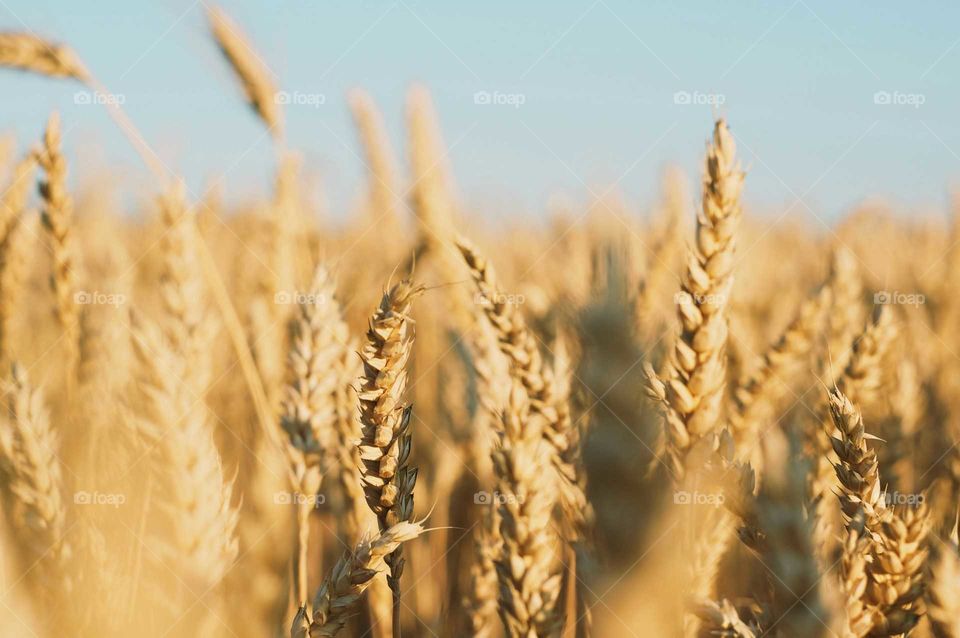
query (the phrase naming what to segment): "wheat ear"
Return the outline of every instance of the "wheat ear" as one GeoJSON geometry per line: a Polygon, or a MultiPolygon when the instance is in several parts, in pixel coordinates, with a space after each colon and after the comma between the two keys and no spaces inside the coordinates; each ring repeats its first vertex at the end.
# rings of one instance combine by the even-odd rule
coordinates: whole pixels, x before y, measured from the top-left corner
{"type": "Polygon", "coordinates": [[[381,116],[370,96],[364,91],[358,89],[350,92],[348,98],[355,125],[359,133],[369,173],[369,194],[370,204],[373,214],[372,218],[378,224],[396,225],[398,197],[399,190],[392,151],[381,116]]]}
{"type": "Polygon", "coordinates": [[[61,133],[59,116],[55,113],[50,116],[44,136],[42,147],[35,152],[35,158],[47,177],[39,183],[39,191],[44,204],[41,216],[42,223],[50,237],[53,264],[50,285],[56,299],[55,312],[64,336],[66,352],[67,387],[72,389],[76,376],[76,369],[79,359],[79,317],[74,298],[76,282],[75,259],[72,243],[72,228],[73,202],[67,191],[67,167],[65,159],[61,152],[61,133]]]}
{"type": "Polygon", "coordinates": [[[317,269],[309,294],[303,302],[298,304],[297,313],[291,328],[291,346],[288,358],[288,380],[282,406],[281,425],[289,438],[292,469],[296,478],[298,530],[296,548],[296,599],[298,605],[304,604],[307,596],[307,555],[309,536],[309,513],[313,508],[315,495],[320,491],[322,458],[332,453],[337,417],[337,397],[346,381],[342,367],[348,330],[339,313],[339,307],[333,295],[334,285],[325,268],[317,269]]]}
{"type": "Polygon", "coordinates": [[[787,387],[784,378],[801,365],[812,350],[816,338],[819,333],[830,296],[829,288],[824,287],[813,297],[803,302],[796,316],[774,345],[763,355],[758,369],[734,389],[733,410],[730,416],[730,424],[739,453],[751,456],[761,426],[775,410],[785,394],[787,387]]]}
{"type": "Polygon", "coordinates": [[[723,599],[718,603],[711,600],[700,601],[695,608],[695,613],[703,621],[705,634],[709,636],[724,636],[730,638],[755,638],[759,635],[759,631],[742,620],[735,606],[728,599],[723,599]]]}
{"type": "Polygon", "coordinates": [[[429,251],[442,253],[447,247],[454,234],[453,222],[454,212],[452,198],[436,116],[429,94],[425,88],[418,86],[410,90],[407,103],[407,116],[409,135],[409,154],[413,183],[411,189],[412,207],[416,216],[418,234],[417,257],[429,251]]]}
{"type": "Polygon", "coordinates": [[[6,494],[5,504],[13,523],[12,528],[21,544],[27,551],[31,562],[40,561],[48,574],[45,586],[60,582],[58,586],[69,592],[70,581],[65,569],[71,554],[70,544],[65,535],[65,505],[62,499],[62,485],[57,438],[52,428],[41,391],[31,386],[23,368],[14,363],[9,379],[4,382],[7,411],[6,427],[0,429],[0,469],[6,494]]]}
{"type": "Polygon", "coordinates": [[[247,100],[254,111],[261,119],[276,138],[282,137],[282,127],[281,112],[278,107],[277,92],[267,67],[242,33],[238,25],[218,7],[208,9],[208,20],[212,36],[240,82],[247,100]]]}
{"type": "Polygon", "coordinates": [[[828,383],[834,381],[847,365],[851,354],[850,345],[861,329],[864,321],[863,306],[863,286],[855,255],[846,247],[839,247],[832,252],[828,285],[831,291],[831,302],[828,316],[827,339],[828,356],[824,362],[824,376],[828,383]]]}
{"type": "MultiPolygon", "coordinates": [[[[363,372],[358,393],[361,427],[360,451],[362,480],[368,506],[376,514],[381,531],[393,524],[410,520],[413,512],[413,492],[418,470],[408,465],[412,442],[410,431],[411,407],[401,404],[407,383],[406,365],[412,350],[414,330],[410,312],[412,301],[423,292],[423,288],[405,280],[393,286],[382,298],[380,305],[371,318],[366,336],[366,343],[361,353],[363,372]]],[[[402,547],[385,559],[390,569],[388,580],[394,599],[394,635],[399,637],[400,611],[400,580],[403,568],[402,547]]]]}
{"type": "Polygon", "coordinates": [[[16,165],[9,183],[0,200],[0,297],[5,301],[0,306],[0,365],[5,367],[13,358],[12,335],[14,311],[21,296],[23,273],[23,256],[20,245],[22,238],[20,231],[24,222],[23,214],[36,164],[33,155],[28,155],[16,165]]]}
{"type": "Polygon", "coordinates": [[[544,419],[543,435],[549,446],[561,510],[567,518],[566,529],[576,530],[576,535],[582,535],[588,525],[590,510],[584,492],[585,480],[579,456],[579,432],[572,420],[564,397],[558,397],[553,373],[543,362],[535,337],[518,308],[499,287],[492,265],[473,247],[462,238],[456,243],[474,281],[482,311],[495,333],[500,350],[511,364],[511,375],[518,379],[526,392],[532,413],[544,419]]]}
{"type": "Polygon", "coordinates": [[[502,542],[499,532],[498,512],[496,508],[489,508],[484,510],[484,517],[475,533],[474,546],[474,561],[470,568],[469,589],[463,599],[463,604],[466,610],[471,636],[478,638],[493,638],[496,634],[495,619],[497,611],[498,589],[498,581],[496,563],[502,552],[502,542]]]}
{"type": "MultiPolygon", "coordinates": [[[[837,388],[851,405],[859,405],[863,402],[870,403],[875,399],[882,382],[883,361],[896,334],[892,313],[885,306],[880,306],[879,310],[852,345],[845,348],[849,354],[843,357],[848,363],[836,380],[837,388]]],[[[820,430],[811,433],[811,442],[819,454],[815,472],[811,478],[811,500],[816,511],[815,543],[828,564],[833,561],[829,555],[833,546],[835,520],[831,515],[829,495],[837,482],[827,456],[832,449],[836,451],[836,444],[829,437],[837,416],[828,419],[825,415],[820,420],[823,424],[820,430]]],[[[830,399],[829,410],[835,410],[830,399]]]]}
{"type": "Polygon", "coordinates": [[[882,608],[882,620],[875,625],[874,632],[886,635],[904,635],[910,632],[919,622],[925,611],[923,599],[929,552],[927,540],[930,524],[929,512],[924,502],[916,507],[908,506],[896,508],[882,523],[879,532],[879,541],[875,545],[873,562],[870,566],[870,596],[882,608]]]}
{"type": "Polygon", "coordinates": [[[305,605],[301,606],[291,628],[291,638],[332,638],[340,632],[355,610],[364,591],[369,587],[377,573],[384,569],[387,557],[395,553],[403,544],[418,537],[424,531],[421,523],[409,522],[400,522],[382,531],[373,538],[361,540],[353,551],[346,554],[339,560],[324,580],[314,597],[312,619],[308,614],[305,605]]]}
{"type": "Polygon", "coordinates": [[[90,77],[74,52],[67,46],[48,42],[31,34],[8,32],[0,34],[0,66],[14,68],[47,76],[69,78],[85,81],[90,77]]]}
{"type": "Polygon", "coordinates": [[[507,634],[513,638],[533,636],[553,636],[563,623],[556,610],[562,577],[557,567],[556,538],[551,526],[552,499],[549,484],[544,482],[543,474],[550,462],[551,452],[542,439],[542,430],[547,425],[543,415],[532,411],[526,391],[518,377],[514,377],[508,404],[503,416],[503,428],[498,447],[492,452],[497,488],[503,497],[498,505],[499,531],[502,548],[495,562],[499,587],[500,614],[507,634]]]}
{"type": "Polygon", "coordinates": [[[847,534],[843,558],[846,567],[844,577],[848,595],[856,594],[861,602],[852,604],[860,615],[848,617],[851,632],[864,636],[862,629],[870,618],[871,630],[878,635],[895,635],[908,633],[917,623],[923,611],[919,601],[923,594],[922,575],[927,559],[926,535],[929,528],[929,516],[925,505],[896,511],[887,508],[880,486],[876,453],[866,447],[867,437],[860,414],[845,395],[838,390],[830,393],[830,409],[839,436],[831,439],[839,461],[835,466],[841,489],[839,496],[847,534]],[[860,557],[852,556],[852,552],[868,553],[865,567],[867,578],[860,576],[860,557]],[[855,583],[851,583],[850,573],[856,574],[855,583]]]}
{"type": "Polygon", "coordinates": [[[184,381],[186,365],[203,367],[203,360],[184,361],[181,353],[173,350],[155,326],[140,323],[134,333],[133,346],[137,367],[137,379],[142,398],[138,427],[142,436],[159,454],[156,472],[161,479],[166,512],[172,531],[171,550],[179,566],[179,574],[188,587],[197,591],[206,591],[216,586],[231,567],[238,549],[235,531],[239,511],[232,503],[232,481],[225,480],[220,454],[216,446],[208,407],[192,392],[191,381],[184,381]]]}
{"type": "Polygon", "coordinates": [[[160,480],[169,524],[173,531],[169,547],[181,567],[186,585],[206,591],[218,585],[232,565],[239,549],[235,533],[239,510],[232,504],[233,482],[225,478],[219,451],[214,440],[214,425],[204,399],[212,369],[208,344],[211,326],[203,304],[204,294],[197,254],[199,241],[193,210],[186,207],[181,187],[173,189],[161,199],[161,219],[165,228],[161,243],[163,258],[160,280],[161,312],[157,326],[140,322],[134,336],[133,345],[142,400],[138,423],[140,434],[160,454],[155,471],[160,480]]]}
{"type": "Polygon", "coordinates": [[[666,412],[666,451],[674,474],[681,477],[686,469],[686,454],[698,441],[719,427],[725,381],[725,349],[727,338],[727,322],[725,310],[731,289],[737,231],[742,213],[740,199],[744,178],[735,154],[735,143],[724,120],[718,120],[714,128],[712,143],[707,148],[701,210],[697,221],[696,244],[690,253],[676,303],[681,330],[674,347],[669,377],[664,380],[664,390],[669,408],[666,412]]]}
{"type": "Polygon", "coordinates": [[[936,556],[932,563],[927,591],[927,617],[930,622],[932,635],[936,638],[960,638],[960,544],[958,544],[958,532],[955,524],[948,541],[944,541],[936,549],[936,556]]]}

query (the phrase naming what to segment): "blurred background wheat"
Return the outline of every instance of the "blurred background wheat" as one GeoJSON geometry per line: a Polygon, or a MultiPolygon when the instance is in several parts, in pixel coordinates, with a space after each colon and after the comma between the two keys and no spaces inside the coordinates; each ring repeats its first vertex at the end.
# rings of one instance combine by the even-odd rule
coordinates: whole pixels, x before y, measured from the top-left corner
{"type": "Polygon", "coordinates": [[[0,66],[76,85],[85,100],[106,110],[153,175],[153,189],[127,211],[102,182],[74,188],[61,118],[54,111],[35,140],[3,145],[0,205],[0,360],[4,406],[0,428],[2,636],[564,636],[960,636],[960,552],[956,530],[960,489],[960,205],[938,218],[896,216],[880,204],[863,205],[827,231],[786,212],[774,221],[745,213],[742,195],[751,188],[734,127],[720,117],[709,131],[698,184],[677,167],[664,170],[658,204],[641,212],[609,193],[582,208],[555,206],[546,219],[493,224],[459,202],[429,90],[415,85],[407,93],[405,172],[390,143],[376,102],[359,88],[347,96],[368,173],[364,203],[333,224],[308,191],[299,139],[287,137],[284,110],[291,102],[238,24],[221,9],[208,9],[209,36],[271,141],[277,168],[268,199],[226,203],[215,188],[199,195],[167,167],[112,93],[71,48],[26,31],[0,33],[0,66]]]}

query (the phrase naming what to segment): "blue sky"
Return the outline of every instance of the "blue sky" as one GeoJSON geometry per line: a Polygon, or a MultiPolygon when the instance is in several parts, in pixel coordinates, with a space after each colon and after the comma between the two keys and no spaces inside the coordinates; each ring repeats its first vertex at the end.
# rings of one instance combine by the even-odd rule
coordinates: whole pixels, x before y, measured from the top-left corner
{"type": "MultiPolygon", "coordinates": [[[[421,0],[390,2],[298,0],[241,0],[222,3],[255,44],[284,91],[326,96],[323,106],[289,105],[286,118],[289,137],[318,175],[330,202],[340,210],[356,200],[362,188],[363,169],[344,96],[351,87],[365,87],[384,112],[396,151],[404,152],[403,107],[406,88],[418,81],[432,89],[462,199],[493,217],[540,212],[555,193],[578,202],[614,186],[636,205],[655,200],[662,167],[680,163],[695,179],[714,110],[727,116],[749,169],[746,199],[757,211],[791,207],[799,214],[833,217],[870,196],[882,196],[911,211],[943,206],[960,168],[959,87],[955,80],[960,59],[960,6],[929,2],[674,2],[611,0],[459,3],[421,0]],[[523,96],[520,106],[475,103],[477,91],[523,96]]],[[[70,44],[110,89],[125,98],[124,107],[169,167],[183,174],[194,191],[223,172],[230,199],[267,191],[273,162],[269,142],[255,118],[243,107],[230,74],[207,36],[203,2],[188,0],[96,1],[0,0],[0,28],[33,31],[70,44]]],[[[101,108],[74,103],[75,85],[2,72],[3,99],[1,129],[13,129],[22,141],[35,140],[51,107],[62,111],[71,157],[85,159],[73,172],[83,178],[108,169],[124,178],[122,189],[149,184],[147,175],[101,108]]]]}

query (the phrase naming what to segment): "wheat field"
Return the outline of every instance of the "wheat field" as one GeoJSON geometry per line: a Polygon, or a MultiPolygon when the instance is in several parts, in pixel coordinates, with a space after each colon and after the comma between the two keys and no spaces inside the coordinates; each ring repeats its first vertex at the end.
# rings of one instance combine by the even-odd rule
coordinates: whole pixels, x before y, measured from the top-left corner
{"type": "MultiPolygon", "coordinates": [[[[751,182],[738,154],[734,111],[708,129],[701,175],[666,170],[659,205],[640,212],[613,198],[495,227],[459,203],[428,89],[411,87],[406,110],[406,161],[395,156],[374,100],[360,89],[347,96],[368,172],[365,205],[332,224],[305,192],[297,141],[286,138],[279,89],[237,23],[216,8],[208,13],[210,45],[219,48],[238,95],[273,138],[276,170],[273,191],[262,199],[228,207],[215,191],[193,193],[161,163],[117,102],[101,101],[156,178],[149,205],[120,211],[105,193],[77,193],[68,184],[76,160],[63,148],[61,119],[52,108],[37,139],[4,145],[0,160],[0,497],[0,636],[396,637],[828,637],[902,636],[960,638],[960,206],[936,219],[903,218],[873,204],[853,211],[828,231],[783,214],[773,221],[751,215],[740,203],[751,182]]],[[[0,34],[0,66],[110,94],[68,45],[13,32],[0,34]]]]}

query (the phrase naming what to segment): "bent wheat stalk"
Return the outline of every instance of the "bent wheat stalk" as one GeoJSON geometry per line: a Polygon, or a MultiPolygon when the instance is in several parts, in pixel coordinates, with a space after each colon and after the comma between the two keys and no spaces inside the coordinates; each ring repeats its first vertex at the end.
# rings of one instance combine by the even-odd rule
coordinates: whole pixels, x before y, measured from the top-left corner
{"type": "Polygon", "coordinates": [[[382,531],[373,538],[361,540],[353,551],[346,553],[337,563],[324,580],[317,592],[313,602],[312,619],[308,613],[305,604],[301,606],[291,628],[291,638],[332,638],[339,633],[355,610],[363,593],[370,585],[377,573],[385,567],[387,557],[397,552],[403,543],[417,538],[424,531],[421,523],[409,522],[400,522],[382,531]]]}
{"type": "Polygon", "coordinates": [[[277,139],[282,138],[282,129],[281,112],[278,106],[278,94],[266,66],[241,32],[240,28],[218,7],[208,8],[208,19],[212,36],[240,82],[250,106],[266,125],[270,133],[277,139]]]}
{"type": "Polygon", "coordinates": [[[0,33],[0,66],[22,70],[52,77],[71,78],[86,82],[89,76],[76,54],[67,46],[49,42],[31,34],[11,32],[0,33]]]}

